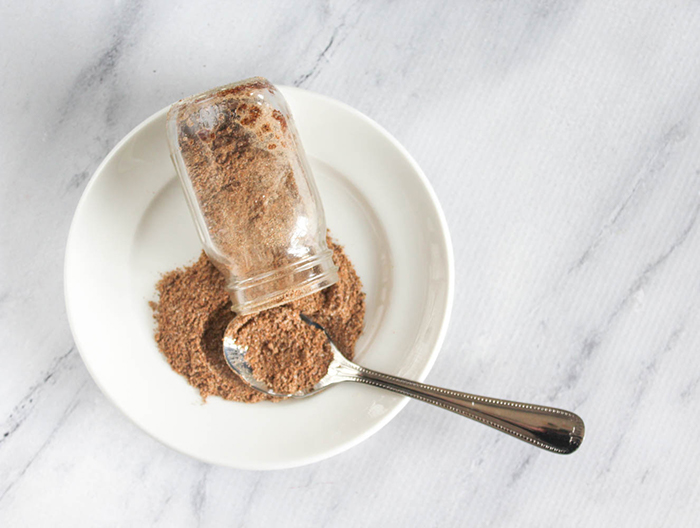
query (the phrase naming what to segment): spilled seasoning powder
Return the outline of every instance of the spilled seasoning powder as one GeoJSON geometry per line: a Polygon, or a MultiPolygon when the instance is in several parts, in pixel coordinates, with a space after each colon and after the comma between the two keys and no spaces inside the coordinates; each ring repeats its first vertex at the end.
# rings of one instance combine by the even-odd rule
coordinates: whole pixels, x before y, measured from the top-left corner
{"type": "Polygon", "coordinates": [[[237,316],[233,313],[223,277],[204,254],[193,265],[167,272],[156,285],[159,296],[158,302],[151,303],[157,327],[155,337],[158,346],[172,368],[199,390],[203,398],[214,395],[231,400],[251,403],[270,398],[243,383],[224,361],[222,345],[223,335],[230,321],[234,320],[237,342],[250,346],[250,361],[256,377],[265,381],[278,393],[292,393],[312,386],[325,375],[332,356],[322,332],[300,320],[301,312],[324,327],[344,356],[352,360],[356,343],[364,326],[365,300],[361,282],[343,249],[329,238],[327,243],[333,252],[333,259],[339,270],[339,282],[330,287],[286,305],[247,316],[237,316]]]}

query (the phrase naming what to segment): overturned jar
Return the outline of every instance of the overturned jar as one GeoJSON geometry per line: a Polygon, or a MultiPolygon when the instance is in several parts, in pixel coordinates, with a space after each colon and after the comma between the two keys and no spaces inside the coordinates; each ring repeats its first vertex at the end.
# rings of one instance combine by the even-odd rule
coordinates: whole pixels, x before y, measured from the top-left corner
{"type": "Polygon", "coordinates": [[[337,270],[326,242],[326,228],[323,208],[289,109],[279,91],[265,79],[257,77],[229,85],[181,100],[172,106],[167,116],[167,135],[172,158],[181,180],[198,233],[207,255],[224,275],[234,311],[241,314],[252,313],[294,300],[329,286],[338,281],[337,270]]]}

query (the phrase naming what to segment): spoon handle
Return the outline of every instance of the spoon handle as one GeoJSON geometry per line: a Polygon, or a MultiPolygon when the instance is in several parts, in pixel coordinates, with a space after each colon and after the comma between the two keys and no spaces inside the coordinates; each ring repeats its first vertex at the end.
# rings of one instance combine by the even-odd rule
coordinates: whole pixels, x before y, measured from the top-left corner
{"type": "Polygon", "coordinates": [[[585,428],[582,419],[576,414],[555,408],[484,397],[437,387],[373,371],[344,361],[339,373],[345,381],[353,381],[371,385],[385,389],[435,405],[475,420],[546,450],[562,454],[569,454],[575,451],[582,442],[585,428]]]}

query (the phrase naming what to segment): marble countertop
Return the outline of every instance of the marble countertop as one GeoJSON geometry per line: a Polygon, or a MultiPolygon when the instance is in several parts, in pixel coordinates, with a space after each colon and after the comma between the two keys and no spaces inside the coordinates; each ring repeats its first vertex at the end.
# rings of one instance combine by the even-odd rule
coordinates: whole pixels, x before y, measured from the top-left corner
{"type": "Polygon", "coordinates": [[[0,526],[533,526],[689,525],[700,516],[700,458],[695,442],[700,425],[700,2],[530,0],[487,2],[277,2],[99,2],[3,3],[0,13],[0,112],[3,124],[0,133],[0,526]],[[164,447],[133,425],[99,392],[76,351],[65,316],[62,276],[64,246],[75,206],[95,168],[120,138],[149,115],[182,96],[253,75],[326,94],[361,110],[393,133],[424,169],[442,203],[451,232],[457,273],[452,323],[428,383],[575,410],[585,419],[588,433],[581,449],[572,456],[552,455],[449,413],[413,401],[387,426],[361,445],[322,463],[286,471],[247,472],[206,465],[164,447]]]}

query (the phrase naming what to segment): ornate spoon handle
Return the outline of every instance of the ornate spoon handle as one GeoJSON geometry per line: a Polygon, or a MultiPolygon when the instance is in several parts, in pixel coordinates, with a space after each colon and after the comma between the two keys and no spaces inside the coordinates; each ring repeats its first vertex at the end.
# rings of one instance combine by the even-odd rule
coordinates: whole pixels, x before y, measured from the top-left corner
{"type": "Polygon", "coordinates": [[[562,454],[570,454],[579,447],[583,439],[585,429],[582,419],[576,414],[555,408],[484,397],[437,387],[373,371],[344,360],[336,372],[336,376],[344,381],[352,381],[372,385],[429,403],[478,421],[543,449],[562,454]]]}

